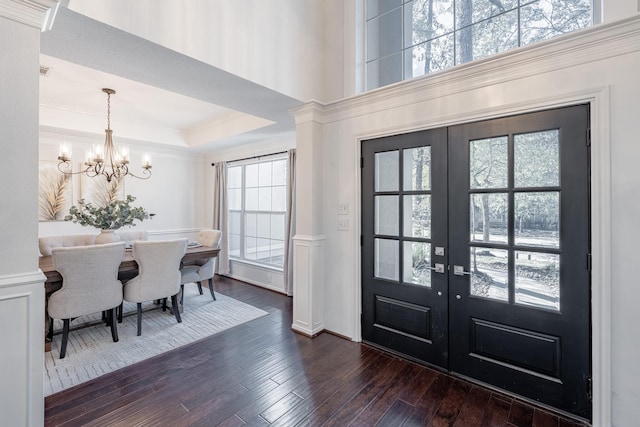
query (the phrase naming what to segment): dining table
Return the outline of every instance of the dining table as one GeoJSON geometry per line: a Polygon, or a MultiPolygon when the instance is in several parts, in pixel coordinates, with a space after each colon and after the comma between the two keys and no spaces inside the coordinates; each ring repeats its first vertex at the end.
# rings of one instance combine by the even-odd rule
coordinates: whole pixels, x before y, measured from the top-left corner
{"type": "MultiPolygon", "coordinates": [[[[46,278],[44,284],[45,288],[45,335],[49,327],[49,318],[47,314],[47,304],[50,295],[61,288],[63,279],[60,273],[54,268],[52,256],[41,256],[39,259],[39,267],[46,278]]],[[[219,248],[197,245],[187,247],[186,251],[181,261],[181,265],[187,263],[199,260],[206,260],[217,256],[219,252],[219,248]]],[[[138,265],[133,256],[132,250],[126,249],[118,271],[118,279],[122,281],[130,280],[138,274],[138,265]]],[[[51,341],[45,336],[45,352],[51,351],[51,341]]]]}

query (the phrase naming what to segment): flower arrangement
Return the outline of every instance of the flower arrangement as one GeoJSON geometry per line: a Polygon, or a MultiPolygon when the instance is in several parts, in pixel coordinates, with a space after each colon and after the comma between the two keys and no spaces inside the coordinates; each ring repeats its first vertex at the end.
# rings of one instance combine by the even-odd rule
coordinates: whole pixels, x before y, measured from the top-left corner
{"type": "Polygon", "coordinates": [[[141,221],[152,218],[154,214],[150,214],[141,207],[131,207],[130,203],[136,200],[134,196],[127,195],[125,200],[115,200],[102,207],[93,206],[90,202],[85,203],[84,198],[78,201],[80,208],[72,206],[69,211],[69,215],[65,216],[65,221],[71,221],[79,224],[83,226],[91,226],[103,230],[115,230],[127,225],[135,226],[134,221],[136,220],[141,221]]]}

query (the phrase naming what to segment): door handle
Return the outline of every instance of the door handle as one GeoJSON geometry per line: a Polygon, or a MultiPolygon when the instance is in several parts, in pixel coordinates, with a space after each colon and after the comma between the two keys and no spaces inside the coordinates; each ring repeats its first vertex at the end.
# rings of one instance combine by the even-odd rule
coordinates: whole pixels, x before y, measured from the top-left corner
{"type": "Polygon", "coordinates": [[[454,266],[454,275],[462,276],[465,275],[472,275],[472,273],[467,271],[465,271],[463,266],[455,265],[454,266]]]}
{"type": "Polygon", "coordinates": [[[444,274],[445,270],[445,268],[444,264],[440,263],[435,263],[435,266],[433,267],[427,267],[427,268],[436,272],[437,273],[439,273],[444,274]]]}

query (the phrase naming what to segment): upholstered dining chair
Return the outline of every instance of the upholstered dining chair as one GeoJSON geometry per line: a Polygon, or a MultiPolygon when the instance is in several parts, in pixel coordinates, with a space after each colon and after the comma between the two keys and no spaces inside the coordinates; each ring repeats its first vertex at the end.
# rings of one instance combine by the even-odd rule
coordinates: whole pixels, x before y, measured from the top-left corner
{"type": "MultiPolygon", "coordinates": [[[[208,279],[208,284],[211,295],[214,301],[216,299],[213,287],[213,278],[215,273],[216,257],[207,259],[194,261],[191,263],[183,266],[181,270],[181,303],[183,305],[184,285],[188,283],[196,283],[198,287],[201,296],[203,293],[201,282],[208,279]]],[[[199,231],[198,239],[198,243],[204,246],[217,248],[221,239],[221,230],[208,229],[199,231]]]]}
{"type": "Polygon", "coordinates": [[[171,296],[173,312],[178,323],[182,322],[178,308],[177,294],[180,290],[181,279],[180,268],[181,260],[186,251],[187,239],[178,239],[174,240],[150,241],[133,241],[132,254],[138,265],[139,274],[127,282],[124,287],[124,301],[137,303],[137,335],[141,336],[142,308],[142,302],[158,300],[165,300],[171,296]]]}
{"type": "Polygon", "coordinates": [[[118,280],[118,269],[123,257],[125,249],[125,243],[120,242],[110,244],[87,246],[65,247],[56,247],[51,250],[54,268],[60,273],[63,279],[62,288],[51,295],[48,301],[48,313],[51,318],[49,336],[53,335],[53,319],[63,319],[63,332],[60,350],[60,359],[65,357],[71,319],[98,312],[108,311],[108,322],[111,328],[113,342],[118,342],[117,325],[115,318],[116,308],[122,303],[123,297],[122,283],[118,280]]]}

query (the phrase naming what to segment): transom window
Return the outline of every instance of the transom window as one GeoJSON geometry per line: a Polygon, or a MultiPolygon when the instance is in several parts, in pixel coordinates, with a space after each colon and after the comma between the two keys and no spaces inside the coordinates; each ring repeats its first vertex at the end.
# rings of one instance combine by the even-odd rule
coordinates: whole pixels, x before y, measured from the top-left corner
{"type": "Polygon", "coordinates": [[[460,64],[490,56],[507,50],[591,26],[593,22],[593,0],[366,0],[366,60],[367,90],[441,70],[460,64]]]}
{"type": "Polygon", "coordinates": [[[229,254],[230,258],[269,266],[281,269],[283,265],[285,233],[287,158],[272,159],[268,160],[229,166],[227,170],[228,218],[228,230],[229,254]]]}

